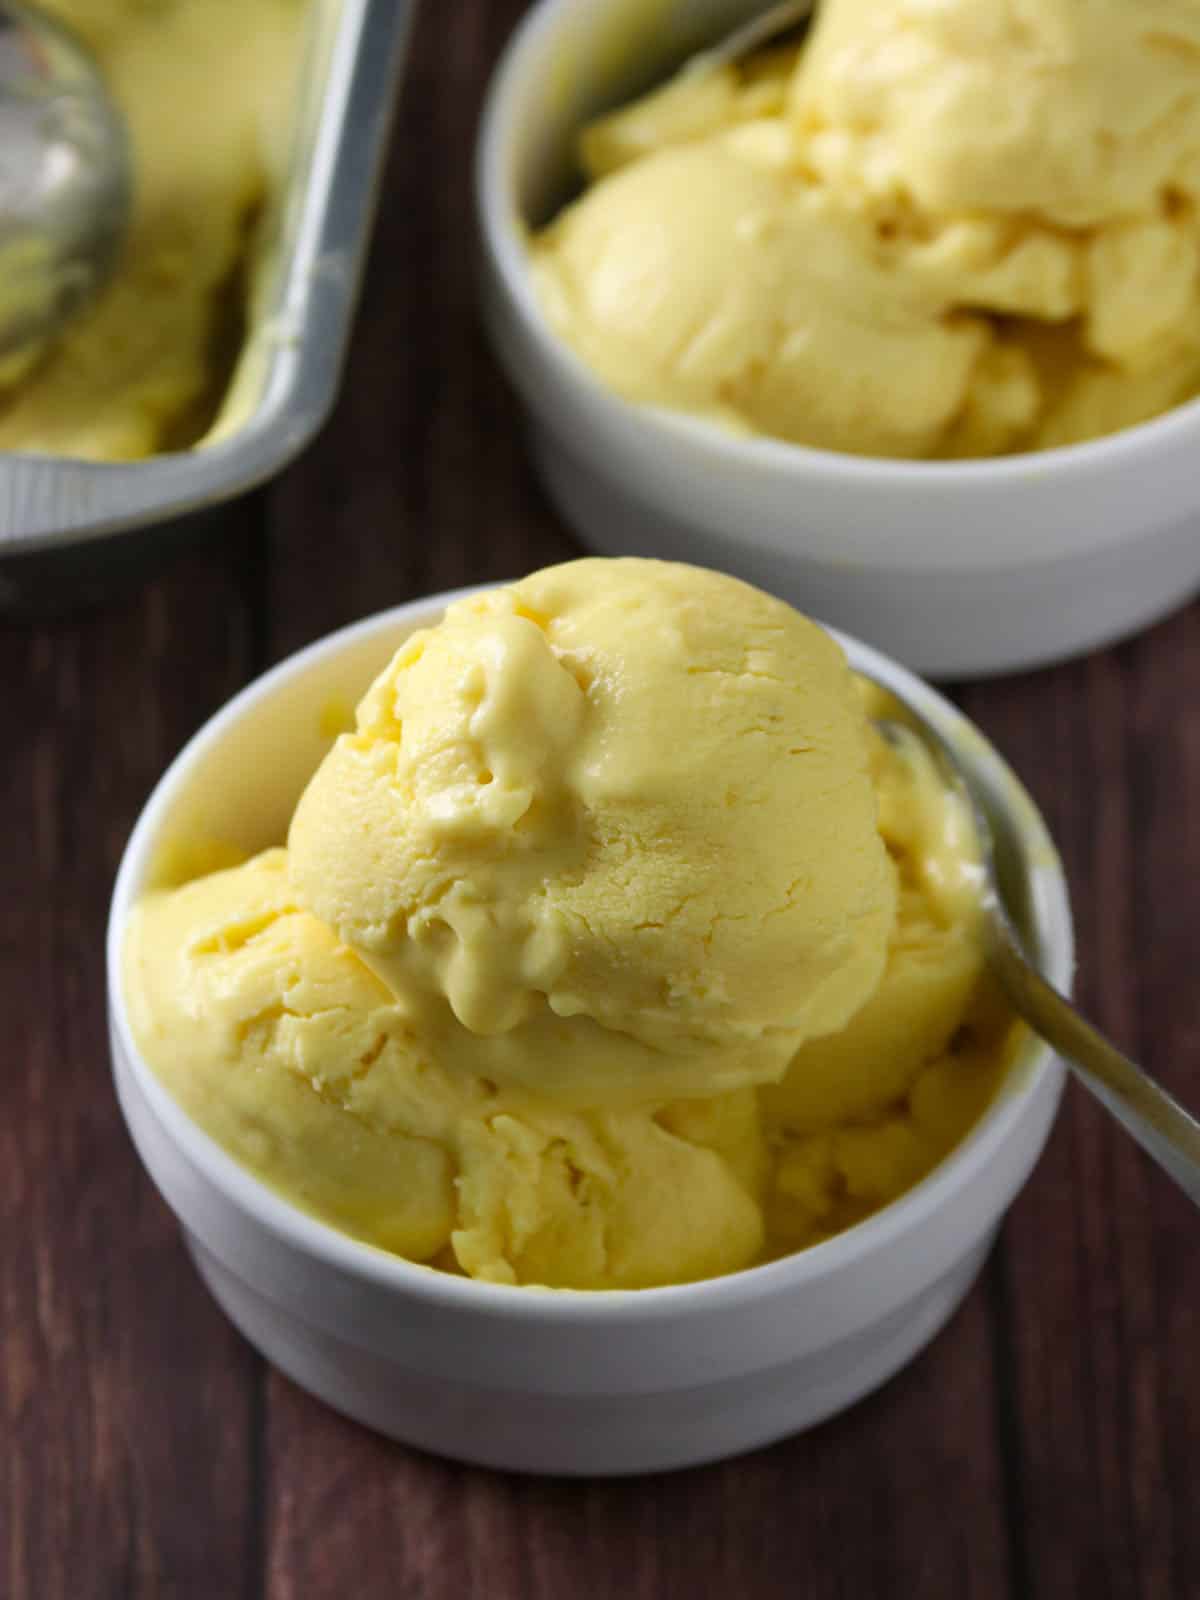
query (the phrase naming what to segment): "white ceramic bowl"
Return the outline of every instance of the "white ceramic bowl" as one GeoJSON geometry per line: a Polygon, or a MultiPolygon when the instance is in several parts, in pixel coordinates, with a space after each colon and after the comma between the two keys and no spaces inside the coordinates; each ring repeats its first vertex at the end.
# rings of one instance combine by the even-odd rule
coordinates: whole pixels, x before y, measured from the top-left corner
{"type": "MultiPolygon", "coordinates": [[[[625,1473],[682,1466],[739,1452],[822,1420],[867,1393],[912,1357],[946,1321],[973,1281],[999,1222],[1041,1151],[1058,1104],[1063,1072],[1047,1048],[1032,1044],[996,1102],[959,1148],[924,1182],[865,1223],[795,1257],[691,1286],[624,1292],[545,1291],[472,1282],[412,1264],[350,1238],[297,1209],[239,1165],[193,1123],[155,1077],[133,1042],[120,984],[122,932],[164,840],[214,835],[253,850],[282,839],[294,801],[324,750],[317,712],[332,699],[352,703],[407,633],[436,619],[450,595],[385,612],[301,652],[246,689],[195,736],[155,789],[130,838],[114,892],[108,938],[110,1033],[117,1092],[132,1138],[149,1173],[179,1219],[201,1275],[231,1319],[270,1361],[334,1407],[392,1436],[445,1455],[504,1468],[565,1473],[625,1473]]],[[[997,755],[976,738],[970,756],[983,780],[1012,797],[1020,814],[1020,870],[1029,901],[1030,934],[1052,979],[1066,987],[1072,972],[1072,935],[1065,880],[1044,826],[997,755]]],[[[845,640],[851,660],[903,690],[950,732],[961,719],[935,692],[867,648],[845,640]]]]}
{"type": "Polygon", "coordinates": [[[714,38],[755,6],[737,0],[540,0],[516,32],[496,71],[483,115],[477,151],[477,204],[482,234],[484,311],[493,342],[528,410],[533,457],[554,503],[585,544],[606,554],[658,554],[726,569],[780,593],[814,616],[843,627],[932,677],[986,675],[1068,656],[1135,631],[1179,603],[1200,584],[1200,401],[1118,435],[1071,448],[973,463],[915,463],[856,458],[765,439],[745,439],[685,416],[628,404],[609,392],[545,325],[528,274],[522,226],[544,220],[564,193],[572,132],[586,115],[648,85],[701,41],[714,38]]]}

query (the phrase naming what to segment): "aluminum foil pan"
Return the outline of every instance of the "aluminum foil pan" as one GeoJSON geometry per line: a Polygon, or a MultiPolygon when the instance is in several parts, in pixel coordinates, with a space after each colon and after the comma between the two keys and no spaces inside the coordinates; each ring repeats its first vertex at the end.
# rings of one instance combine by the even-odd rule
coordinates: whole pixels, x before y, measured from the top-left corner
{"type": "Polygon", "coordinates": [[[306,446],[332,408],[343,363],[414,6],[410,0],[312,0],[299,111],[272,226],[249,273],[248,330],[217,420],[206,439],[190,450],[110,465],[21,453],[0,453],[0,610],[77,601],[107,575],[143,557],[162,537],[198,526],[196,517],[271,477],[306,446]]]}

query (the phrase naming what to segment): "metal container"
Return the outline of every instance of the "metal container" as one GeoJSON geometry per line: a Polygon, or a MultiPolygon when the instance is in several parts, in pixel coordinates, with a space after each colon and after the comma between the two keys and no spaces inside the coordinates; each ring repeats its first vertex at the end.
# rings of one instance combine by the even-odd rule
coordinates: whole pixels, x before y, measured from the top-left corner
{"type": "Polygon", "coordinates": [[[77,604],[156,546],[201,532],[207,520],[200,515],[271,477],[307,445],[332,408],[343,363],[412,15],[412,0],[311,0],[297,117],[281,190],[248,277],[247,332],[216,421],[204,440],[189,450],[113,464],[19,453],[0,453],[0,610],[77,604]]]}

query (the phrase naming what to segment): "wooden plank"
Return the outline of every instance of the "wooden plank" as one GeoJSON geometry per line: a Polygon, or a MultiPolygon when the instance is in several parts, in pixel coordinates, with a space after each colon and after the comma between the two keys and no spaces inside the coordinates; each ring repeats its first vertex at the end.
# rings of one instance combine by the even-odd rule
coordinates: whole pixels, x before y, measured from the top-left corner
{"type": "MultiPolygon", "coordinates": [[[[1196,978],[1200,873],[1200,606],[1199,602],[1131,649],[1132,789],[1131,835],[1137,866],[1133,894],[1134,947],[1139,1023],[1136,1045],[1144,1064],[1200,1116],[1200,986],[1196,978]]],[[[1128,1376],[1135,1427],[1132,1445],[1136,1525],[1144,1548],[1154,1552],[1153,1580],[1171,1572],[1177,1596],[1200,1595],[1200,1491],[1196,1485],[1200,1454],[1200,1396],[1195,1357],[1200,1348],[1200,1276],[1196,1272],[1197,1218],[1194,1205],[1155,1172],[1147,1180],[1151,1320],[1139,1319],[1128,1376]]]]}
{"type": "Polygon", "coordinates": [[[0,1139],[0,1588],[7,1600],[58,1600],[175,1595],[238,1596],[256,1593],[255,1419],[259,1395],[258,1366],[200,1287],[172,1220],[136,1161],[110,1083],[105,1009],[103,938],[112,879],[129,828],[151,785],[187,735],[241,683],[250,665],[249,617],[243,596],[250,524],[235,512],[230,537],[181,559],[167,574],[90,614],[33,625],[0,626],[0,814],[4,819],[0,907],[0,1006],[9,1057],[0,1139]]]}
{"type": "MultiPolygon", "coordinates": [[[[1191,1512],[1200,1411],[1193,1356],[1200,1327],[1195,1210],[1077,1085],[1071,1085],[1051,1146],[1005,1228],[1003,1269],[1009,1286],[1003,1335],[1011,1344],[1021,1567],[1029,1596],[1152,1597],[1200,1594],[1200,1545],[1191,1512]]],[[[1195,606],[1130,645],[1059,669],[972,688],[964,703],[1028,780],[1059,841],[1072,887],[1079,951],[1078,999],[1089,1014],[1180,1093],[1200,1107],[1197,992],[1194,981],[1195,884],[1200,876],[1200,834],[1186,796],[1200,791],[1200,711],[1195,704],[1200,608],[1195,606]]]]}
{"type": "Polygon", "coordinates": [[[647,1479],[569,1482],[517,1477],[459,1466],[406,1450],[336,1418],[282,1379],[271,1382],[268,1452],[271,1468],[268,1593],[272,1600],[351,1592],[360,1600],[420,1595],[423,1600],[558,1600],[570,1594],[599,1600],[686,1600],[701,1594],[839,1600],[891,1595],[991,1600],[1011,1594],[1003,1489],[993,1448],[993,1385],[986,1295],[978,1290],[933,1347],[893,1383],[840,1419],[773,1448],[714,1467],[647,1479]]]}

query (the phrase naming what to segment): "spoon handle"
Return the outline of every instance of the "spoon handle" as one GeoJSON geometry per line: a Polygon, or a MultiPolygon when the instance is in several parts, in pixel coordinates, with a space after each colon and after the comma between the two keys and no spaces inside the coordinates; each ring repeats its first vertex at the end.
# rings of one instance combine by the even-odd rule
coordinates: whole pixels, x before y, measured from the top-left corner
{"type": "Polygon", "coordinates": [[[691,59],[685,70],[693,72],[705,72],[737,62],[754,51],[767,45],[780,34],[806,21],[814,8],[815,0],[781,0],[691,59]]]}
{"type": "Polygon", "coordinates": [[[1149,1075],[1115,1047],[1025,960],[1003,915],[988,917],[993,946],[994,970],[1015,1010],[1066,1059],[1080,1080],[1097,1097],[1151,1157],[1177,1183],[1195,1204],[1200,1205],[1200,1123],[1149,1075]]]}

